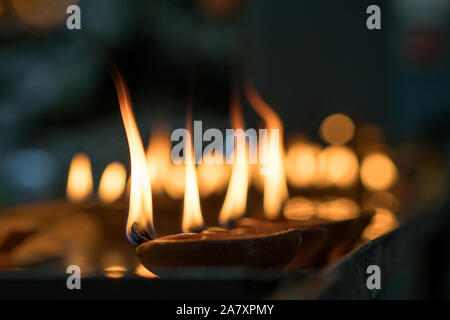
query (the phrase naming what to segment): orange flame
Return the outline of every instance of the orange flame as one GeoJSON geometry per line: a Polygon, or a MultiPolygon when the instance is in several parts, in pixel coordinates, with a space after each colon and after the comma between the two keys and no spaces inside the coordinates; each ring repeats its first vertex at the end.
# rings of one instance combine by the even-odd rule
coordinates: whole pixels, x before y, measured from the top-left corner
{"type": "Polygon", "coordinates": [[[219,193],[226,188],[229,176],[229,170],[228,166],[222,164],[212,163],[213,159],[212,154],[208,154],[203,157],[203,162],[197,166],[197,175],[199,188],[199,192],[201,197],[207,197],[214,193],[219,193]]]}
{"type": "Polygon", "coordinates": [[[169,129],[164,126],[159,126],[152,130],[151,137],[148,146],[146,156],[147,154],[147,162],[152,190],[153,193],[158,194],[162,194],[164,190],[164,182],[167,176],[170,166],[170,160],[171,146],[169,129]]]}
{"type": "Polygon", "coordinates": [[[121,113],[130,150],[131,166],[131,185],[128,217],[127,221],[126,232],[128,239],[133,242],[131,235],[131,228],[134,222],[139,223],[141,227],[145,228],[154,239],[156,235],[153,224],[152,200],[151,187],[144,148],[142,142],[134,116],[127,87],[119,73],[116,70],[114,80],[119,100],[120,108],[121,113]]]}
{"type": "Polygon", "coordinates": [[[118,162],[113,162],[108,165],[105,169],[102,175],[99,186],[98,195],[99,198],[102,203],[112,203],[117,200],[123,195],[126,185],[126,168],[122,163],[118,162]]]}
{"type": "MultiPolygon", "coordinates": [[[[268,174],[264,175],[264,185],[263,204],[265,216],[270,219],[275,219],[279,217],[283,203],[288,197],[288,192],[285,174],[284,163],[283,125],[281,120],[272,108],[267,104],[264,101],[251,84],[248,81],[245,86],[245,92],[248,100],[253,108],[263,119],[268,130],[267,139],[267,153],[269,157],[269,161],[268,174]],[[279,134],[276,140],[273,135],[271,129],[278,129],[279,134]]],[[[259,146],[261,149],[261,140],[259,146]]]]}
{"type": "Polygon", "coordinates": [[[249,174],[249,169],[245,136],[245,125],[241,110],[241,106],[238,95],[237,90],[233,89],[232,98],[230,109],[231,119],[232,125],[234,129],[242,129],[236,131],[234,154],[235,160],[233,164],[231,176],[226,195],[219,217],[219,223],[223,226],[227,225],[228,223],[241,217],[244,215],[246,208],[249,174]]]}
{"type": "Polygon", "coordinates": [[[93,181],[92,176],[90,159],[86,154],[82,153],[77,153],[72,159],[70,166],[66,191],[66,195],[69,201],[73,202],[78,203],[82,202],[88,199],[91,195],[93,191],[93,181]]]}
{"type": "Polygon", "coordinates": [[[182,199],[184,194],[185,186],[185,165],[181,164],[171,165],[169,170],[168,175],[164,180],[164,188],[167,194],[173,199],[182,199]]]}
{"type": "Polygon", "coordinates": [[[203,228],[204,224],[200,204],[199,192],[198,187],[192,143],[191,131],[191,109],[189,106],[188,110],[187,123],[186,127],[189,134],[187,136],[185,142],[185,187],[182,226],[182,232],[193,232],[203,228]]]}

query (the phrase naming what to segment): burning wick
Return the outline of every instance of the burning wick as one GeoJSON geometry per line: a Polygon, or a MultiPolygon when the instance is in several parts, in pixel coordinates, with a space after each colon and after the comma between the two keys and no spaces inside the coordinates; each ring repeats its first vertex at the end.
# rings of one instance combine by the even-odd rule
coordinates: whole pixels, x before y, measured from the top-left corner
{"type": "Polygon", "coordinates": [[[146,229],[138,222],[133,222],[131,226],[130,234],[133,242],[139,245],[139,244],[152,240],[152,238],[146,229]]]}
{"type": "Polygon", "coordinates": [[[153,224],[152,194],[146,155],[144,149],[134,116],[129,95],[128,90],[123,80],[118,71],[114,69],[114,81],[119,100],[121,114],[123,121],[130,151],[131,165],[131,187],[126,232],[127,237],[129,241],[138,244],[157,237],[153,224]]]}

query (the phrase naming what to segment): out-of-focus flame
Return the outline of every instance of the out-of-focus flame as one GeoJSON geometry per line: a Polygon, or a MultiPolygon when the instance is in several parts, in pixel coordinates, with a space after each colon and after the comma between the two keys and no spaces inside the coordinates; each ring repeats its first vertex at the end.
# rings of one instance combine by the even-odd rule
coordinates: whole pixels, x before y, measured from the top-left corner
{"type": "Polygon", "coordinates": [[[158,126],[152,131],[151,136],[147,150],[147,162],[152,190],[153,194],[162,194],[164,190],[164,182],[167,176],[170,166],[171,143],[169,130],[164,126],[158,126]]]}
{"type": "MultiPolygon", "coordinates": [[[[272,108],[264,101],[251,84],[248,81],[245,85],[245,92],[248,100],[253,108],[265,122],[265,125],[268,130],[267,135],[267,148],[266,156],[269,157],[267,166],[263,168],[268,170],[264,176],[264,183],[263,206],[266,218],[275,219],[279,217],[284,202],[288,197],[288,193],[284,165],[284,148],[283,137],[284,135],[282,121],[272,108]],[[278,139],[274,139],[272,135],[271,129],[278,129],[278,139]]],[[[261,138],[259,147],[261,149],[261,138]]]]}
{"type": "Polygon", "coordinates": [[[245,214],[247,198],[249,175],[249,171],[247,145],[244,131],[245,129],[245,125],[241,110],[241,106],[236,88],[234,89],[232,95],[232,99],[230,108],[231,122],[236,134],[233,155],[234,159],[231,176],[226,195],[219,217],[219,221],[220,225],[225,226],[229,223],[241,217],[245,214]]]}
{"type": "Polygon", "coordinates": [[[70,166],[66,191],[66,195],[69,201],[77,203],[83,202],[90,197],[93,191],[93,181],[92,176],[90,159],[86,154],[82,153],[77,153],[72,159],[70,166]]]}
{"type": "Polygon", "coordinates": [[[67,17],[66,11],[69,6],[74,4],[78,4],[79,0],[41,0],[37,1],[17,0],[12,0],[10,1],[2,1],[7,5],[15,12],[15,18],[17,18],[25,24],[35,28],[50,29],[62,25],[67,17]]]}
{"type": "MultiPolygon", "coordinates": [[[[195,164],[194,165],[195,160],[193,152],[192,141],[192,134],[191,134],[186,137],[185,154],[185,181],[184,200],[182,224],[182,232],[194,232],[204,228],[204,222],[201,211],[199,194],[195,164]]],[[[187,120],[187,128],[190,133],[192,133],[191,126],[191,114],[190,112],[191,108],[189,108],[187,120]]]]}
{"type": "Polygon", "coordinates": [[[206,197],[214,193],[218,193],[223,191],[226,187],[228,181],[229,173],[229,167],[225,165],[221,164],[212,163],[207,159],[213,157],[213,155],[209,154],[203,157],[203,163],[197,166],[197,176],[198,180],[199,192],[201,197],[206,197]]]}
{"type": "Polygon", "coordinates": [[[317,209],[316,215],[321,218],[331,220],[337,221],[350,219],[358,217],[360,214],[360,209],[358,205],[352,200],[347,198],[339,198],[334,200],[319,202],[317,205],[317,209]]]}
{"type": "Polygon", "coordinates": [[[364,204],[364,208],[367,210],[376,210],[377,208],[381,208],[386,209],[392,212],[398,212],[399,208],[399,202],[397,198],[392,194],[387,192],[381,191],[375,193],[371,195],[370,196],[364,204]]]}
{"type": "Polygon", "coordinates": [[[363,184],[367,189],[375,191],[381,191],[389,189],[392,185],[396,182],[398,173],[396,168],[394,164],[390,158],[386,155],[378,152],[370,154],[363,159],[361,166],[360,174],[361,180],[363,184]]]}
{"type": "Polygon", "coordinates": [[[362,238],[368,240],[372,240],[381,236],[393,230],[398,226],[398,222],[396,216],[389,210],[382,208],[376,208],[375,214],[370,223],[364,230],[362,234],[362,238]]]}
{"type": "Polygon", "coordinates": [[[289,147],[286,158],[286,175],[289,183],[293,186],[300,188],[309,186],[314,182],[316,169],[316,159],[320,151],[320,147],[304,142],[297,142],[289,147]]]}
{"type": "Polygon", "coordinates": [[[182,199],[184,194],[185,186],[185,165],[181,164],[171,165],[168,171],[166,179],[164,179],[164,188],[167,194],[173,199],[182,199]]]}
{"type": "Polygon", "coordinates": [[[323,139],[327,142],[333,145],[341,145],[346,143],[352,139],[355,131],[355,127],[352,121],[349,117],[342,114],[334,114],[325,118],[322,123],[320,129],[320,133],[323,139]]]}
{"type": "Polygon", "coordinates": [[[339,146],[329,146],[320,152],[317,158],[315,180],[316,186],[322,187],[335,186],[343,188],[349,187],[357,181],[358,175],[358,169],[359,165],[358,160],[354,152],[347,147],[339,146]]]}
{"type": "Polygon", "coordinates": [[[108,165],[105,169],[102,175],[99,186],[98,195],[101,202],[106,204],[115,202],[117,200],[123,195],[125,189],[126,183],[126,176],[127,174],[125,166],[119,162],[113,162],[108,165]]]}
{"type": "Polygon", "coordinates": [[[124,125],[129,146],[131,162],[131,185],[129,207],[126,230],[127,237],[132,243],[131,228],[134,222],[138,223],[140,227],[145,228],[154,239],[156,235],[153,224],[152,200],[151,187],[147,165],[147,161],[141,138],[138,129],[134,116],[129,95],[128,90],[120,74],[116,72],[114,78],[116,88],[119,100],[120,109],[124,125]]]}
{"type": "Polygon", "coordinates": [[[141,264],[140,264],[136,267],[135,274],[137,275],[144,278],[158,278],[158,276],[154,274],[146,268],[141,264]]]}
{"type": "Polygon", "coordinates": [[[122,278],[124,277],[126,272],[127,272],[127,268],[123,266],[119,265],[113,265],[115,266],[110,266],[104,269],[105,273],[104,275],[109,278],[117,279],[122,278]]]}
{"type": "Polygon", "coordinates": [[[313,201],[305,197],[297,196],[298,197],[293,197],[288,200],[285,205],[283,211],[283,215],[287,218],[293,220],[308,220],[314,215],[315,211],[315,205],[313,201]]]}

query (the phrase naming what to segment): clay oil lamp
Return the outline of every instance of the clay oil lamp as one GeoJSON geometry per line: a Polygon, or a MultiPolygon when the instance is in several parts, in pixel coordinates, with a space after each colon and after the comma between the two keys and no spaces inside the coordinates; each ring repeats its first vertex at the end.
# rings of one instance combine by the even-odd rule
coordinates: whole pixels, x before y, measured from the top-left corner
{"type": "MultiPolygon", "coordinates": [[[[176,268],[192,267],[196,270],[214,267],[236,267],[270,269],[280,270],[292,259],[301,240],[301,232],[295,229],[267,234],[240,234],[232,231],[212,228],[204,230],[204,222],[200,206],[200,202],[196,171],[194,163],[191,136],[187,135],[185,143],[185,181],[182,226],[183,233],[157,238],[153,223],[153,210],[151,188],[146,158],[133,113],[126,86],[118,73],[114,78],[119,100],[121,113],[130,150],[131,164],[131,185],[126,233],[129,240],[138,245],[135,252],[144,266],[151,271],[161,276],[168,275],[167,271],[176,268]]],[[[191,122],[188,116],[187,123],[188,129],[191,122]]]]}
{"type": "Polygon", "coordinates": [[[34,224],[29,222],[20,222],[16,221],[10,222],[6,220],[0,224],[0,270],[8,269],[12,266],[11,259],[12,261],[11,254],[12,250],[36,232],[36,228],[34,224]]]}
{"type": "MultiPolygon", "coordinates": [[[[258,168],[267,172],[262,172],[263,204],[264,219],[258,218],[235,219],[235,227],[243,228],[248,231],[269,232],[292,228],[296,228],[302,231],[303,241],[296,256],[290,264],[290,270],[299,267],[311,267],[320,265],[351,250],[359,238],[364,228],[370,221],[371,214],[360,214],[359,205],[348,199],[338,199],[330,201],[313,201],[307,198],[293,198],[288,201],[288,191],[285,172],[285,164],[282,134],[283,126],[281,120],[271,107],[262,99],[250,83],[245,85],[245,93],[253,109],[261,116],[268,130],[277,129],[282,132],[276,138],[269,136],[267,151],[269,155],[268,165],[258,168]],[[282,205],[286,204],[282,213],[282,205]]],[[[358,177],[358,163],[355,155],[349,148],[341,147],[331,147],[325,150],[319,160],[321,166],[320,170],[314,170],[319,151],[313,146],[306,148],[310,157],[305,158],[301,179],[303,184],[308,179],[315,182],[321,182],[325,179],[343,188],[352,184],[358,177]]]]}

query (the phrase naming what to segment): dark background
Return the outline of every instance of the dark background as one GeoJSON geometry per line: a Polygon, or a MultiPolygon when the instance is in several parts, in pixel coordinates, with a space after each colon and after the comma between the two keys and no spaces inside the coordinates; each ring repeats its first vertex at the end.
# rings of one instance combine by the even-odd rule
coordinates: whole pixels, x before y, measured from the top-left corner
{"type": "MultiPolygon", "coordinates": [[[[184,126],[188,83],[193,87],[194,119],[202,119],[208,127],[229,128],[228,107],[231,78],[237,74],[248,74],[263,97],[281,116],[288,132],[302,132],[315,140],[319,139],[318,128],[324,117],[335,112],[345,113],[358,123],[371,122],[381,126],[390,145],[396,146],[410,140],[423,141],[436,148],[448,159],[448,119],[450,107],[449,2],[440,0],[426,1],[260,1],[154,0],[150,1],[100,0],[79,0],[83,29],[70,31],[65,26],[66,12],[49,11],[54,23],[31,23],[20,15],[20,1],[1,0],[0,15],[0,204],[62,196],[69,163],[74,153],[84,151],[91,157],[96,184],[105,165],[114,160],[128,161],[128,151],[113,83],[107,71],[109,61],[113,61],[121,71],[129,86],[141,133],[145,144],[152,126],[164,120],[174,127],[184,126]],[[371,4],[379,4],[382,11],[382,30],[367,30],[365,9],[371,4]]],[[[248,127],[258,125],[258,118],[245,102],[244,111],[248,127]]]]}

